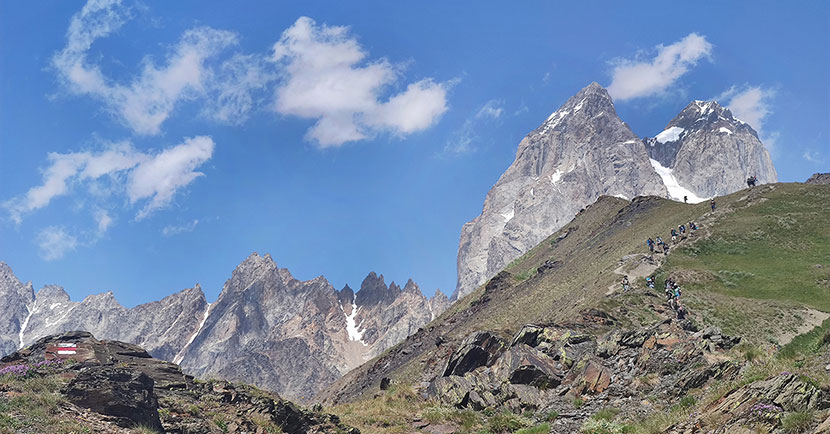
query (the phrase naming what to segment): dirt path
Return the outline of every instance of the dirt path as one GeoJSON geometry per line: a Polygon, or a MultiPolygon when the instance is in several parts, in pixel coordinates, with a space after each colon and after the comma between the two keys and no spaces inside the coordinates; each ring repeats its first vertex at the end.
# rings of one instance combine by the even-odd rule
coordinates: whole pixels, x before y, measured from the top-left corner
{"type": "MultiPolygon", "coordinates": [[[[620,261],[620,265],[613,272],[616,274],[629,277],[629,281],[633,284],[637,278],[644,278],[652,274],[662,263],[662,259],[656,255],[651,260],[648,255],[642,254],[634,254],[623,257],[620,261]]],[[[622,289],[620,282],[616,282],[608,287],[608,291],[605,295],[610,295],[617,291],[622,289]]]]}
{"type": "Polygon", "coordinates": [[[797,336],[809,332],[814,328],[821,325],[826,319],[830,318],[830,313],[828,313],[812,309],[806,308],[799,315],[803,318],[803,322],[796,330],[790,331],[783,331],[777,335],[777,341],[779,345],[783,346],[789,343],[797,336]]]}

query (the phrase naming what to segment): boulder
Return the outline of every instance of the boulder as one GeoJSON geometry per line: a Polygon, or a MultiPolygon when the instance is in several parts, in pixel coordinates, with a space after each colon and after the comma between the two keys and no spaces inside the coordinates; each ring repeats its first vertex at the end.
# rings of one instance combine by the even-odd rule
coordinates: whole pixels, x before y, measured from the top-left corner
{"type": "Polygon", "coordinates": [[[443,374],[444,377],[452,375],[461,376],[482,366],[491,366],[502,353],[506,346],[504,340],[492,333],[485,331],[481,331],[472,334],[465,339],[457,350],[452,355],[443,374]]]}
{"type": "Polygon", "coordinates": [[[162,428],[158,412],[158,401],[153,391],[154,383],[152,378],[137,370],[111,366],[93,366],[83,370],[64,387],[63,393],[70,402],[106,416],[110,416],[118,425],[126,427],[142,425],[157,429],[162,428]]]}
{"type": "Polygon", "coordinates": [[[525,344],[520,344],[510,348],[499,359],[493,368],[496,378],[505,383],[527,385],[542,389],[552,388],[556,387],[561,383],[563,375],[555,360],[543,353],[525,344]]]}
{"type": "Polygon", "coordinates": [[[447,377],[439,377],[432,381],[427,390],[428,397],[436,398],[445,404],[460,408],[466,407],[469,401],[470,392],[473,390],[473,384],[468,378],[457,376],[449,376],[447,377]]]}
{"type": "Polygon", "coordinates": [[[601,394],[611,385],[612,379],[612,371],[594,359],[582,360],[568,375],[564,381],[570,388],[568,394],[572,397],[577,397],[585,394],[592,395],[601,394]]]}

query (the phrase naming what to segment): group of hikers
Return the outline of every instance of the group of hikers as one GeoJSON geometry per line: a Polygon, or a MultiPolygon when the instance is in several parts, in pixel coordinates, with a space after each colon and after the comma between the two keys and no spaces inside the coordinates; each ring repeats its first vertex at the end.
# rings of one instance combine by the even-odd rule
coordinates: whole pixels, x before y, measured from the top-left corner
{"type": "MultiPolygon", "coordinates": [[[[670,230],[671,242],[676,243],[685,239],[689,236],[693,236],[698,229],[697,223],[691,221],[686,224],[678,225],[677,229],[673,228],[670,230]]],[[[661,252],[665,255],[667,255],[670,249],[669,244],[663,241],[662,237],[657,236],[656,241],[649,237],[646,242],[649,249],[650,254],[654,255],[655,249],[659,247],[661,252]]]]}
{"type": "Polygon", "coordinates": [[[753,176],[750,176],[746,181],[749,188],[756,186],[757,182],[757,178],[754,174],[753,176]]]}
{"type": "MultiPolygon", "coordinates": [[[[684,320],[687,314],[686,310],[680,303],[681,290],[678,284],[671,278],[667,278],[665,281],[665,293],[668,306],[675,311],[678,320],[684,320]]],[[[645,281],[648,288],[655,291],[656,282],[654,276],[646,276],[645,281]]],[[[627,275],[625,275],[622,280],[623,291],[626,292],[630,289],[630,282],[627,275]]]]}

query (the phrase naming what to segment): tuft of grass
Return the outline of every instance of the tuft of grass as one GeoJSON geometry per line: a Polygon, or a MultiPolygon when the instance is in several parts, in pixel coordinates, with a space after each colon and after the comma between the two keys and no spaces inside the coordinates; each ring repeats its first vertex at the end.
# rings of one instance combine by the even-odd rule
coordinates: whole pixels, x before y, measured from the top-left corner
{"type": "Polygon", "coordinates": [[[805,433],[811,426],[814,419],[814,415],[812,411],[801,411],[789,413],[782,418],[781,422],[782,432],[786,434],[796,434],[805,433]]]}
{"type": "Polygon", "coordinates": [[[547,434],[551,432],[550,424],[546,423],[541,424],[530,428],[526,428],[518,430],[515,434],[547,434]]]}
{"type": "Polygon", "coordinates": [[[620,410],[615,408],[605,408],[596,412],[591,418],[598,420],[603,420],[612,421],[620,412],[620,410]]]}
{"type": "Polygon", "coordinates": [[[604,419],[590,418],[585,421],[580,428],[580,433],[591,434],[625,434],[631,432],[633,428],[623,424],[604,419]]]}
{"type": "Polygon", "coordinates": [[[795,359],[799,357],[807,356],[819,353],[830,344],[830,319],[827,319],[819,326],[808,332],[795,337],[791,342],[783,347],[779,352],[779,357],[790,359],[795,359]]]}
{"type": "Polygon", "coordinates": [[[496,434],[503,433],[512,433],[524,428],[527,428],[531,426],[532,422],[526,418],[506,411],[498,413],[491,417],[488,422],[488,428],[491,432],[496,434]]]}

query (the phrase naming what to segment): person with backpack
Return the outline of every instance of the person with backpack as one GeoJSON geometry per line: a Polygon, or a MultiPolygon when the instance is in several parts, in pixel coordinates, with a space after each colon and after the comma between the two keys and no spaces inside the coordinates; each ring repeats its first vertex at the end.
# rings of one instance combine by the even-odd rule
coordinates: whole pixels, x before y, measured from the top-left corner
{"type": "Polygon", "coordinates": [[[647,240],[647,245],[649,248],[651,254],[655,253],[654,252],[654,241],[649,237],[647,240]]]}
{"type": "Polygon", "coordinates": [[[686,226],[682,224],[680,225],[679,226],[679,232],[681,236],[685,234],[686,230],[686,226]]]}
{"type": "Polygon", "coordinates": [[[663,246],[663,250],[664,256],[667,256],[669,252],[669,245],[668,243],[664,243],[663,246]]]}
{"type": "Polygon", "coordinates": [[[675,242],[677,238],[677,232],[673,227],[670,232],[671,236],[672,242],[675,242]]]}
{"type": "Polygon", "coordinates": [[[714,212],[716,208],[716,203],[714,199],[714,198],[710,200],[710,204],[712,212],[714,212]]]}
{"type": "Polygon", "coordinates": [[[647,276],[645,280],[646,280],[646,284],[649,289],[655,289],[655,287],[654,278],[651,276],[647,276]]]}
{"type": "Polygon", "coordinates": [[[688,203],[688,198],[685,194],[683,198],[684,202],[684,203],[688,203]]]}
{"type": "Polygon", "coordinates": [[[622,280],[622,282],[623,292],[627,292],[629,290],[630,286],[629,280],[627,275],[625,275],[622,280]]]}

